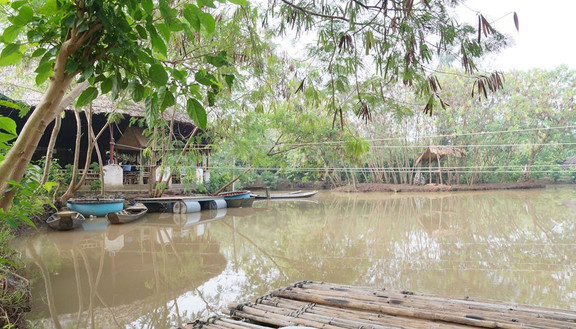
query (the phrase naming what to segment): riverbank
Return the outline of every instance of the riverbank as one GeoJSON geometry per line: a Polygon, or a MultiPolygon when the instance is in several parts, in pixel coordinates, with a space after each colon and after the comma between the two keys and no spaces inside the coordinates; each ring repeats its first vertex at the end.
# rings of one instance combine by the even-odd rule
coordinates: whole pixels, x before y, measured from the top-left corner
{"type": "Polygon", "coordinates": [[[344,186],[333,189],[333,191],[340,192],[358,193],[373,192],[443,192],[466,191],[508,190],[513,189],[529,189],[546,188],[545,184],[533,182],[517,182],[515,183],[497,183],[489,184],[467,185],[446,185],[434,184],[420,185],[398,184],[365,183],[344,186]]]}

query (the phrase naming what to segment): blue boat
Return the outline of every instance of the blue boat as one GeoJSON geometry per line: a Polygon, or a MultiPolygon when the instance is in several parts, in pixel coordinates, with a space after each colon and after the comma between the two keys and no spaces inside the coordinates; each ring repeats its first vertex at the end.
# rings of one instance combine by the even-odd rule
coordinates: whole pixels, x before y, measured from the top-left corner
{"type": "Polygon", "coordinates": [[[250,193],[252,192],[248,191],[244,190],[245,191],[239,191],[227,192],[219,193],[218,196],[222,197],[226,200],[237,199],[245,199],[250,198],[250,193]]]}
{"type": "Polygon", "coordinates": [[[122,211],[124,207],[124,199],[70,199],[67,203],[67,207],[72,210],[80,213],[85,216],[94,216],[101,217],[105,216],[108,212],[115,212],[122,211]]]}

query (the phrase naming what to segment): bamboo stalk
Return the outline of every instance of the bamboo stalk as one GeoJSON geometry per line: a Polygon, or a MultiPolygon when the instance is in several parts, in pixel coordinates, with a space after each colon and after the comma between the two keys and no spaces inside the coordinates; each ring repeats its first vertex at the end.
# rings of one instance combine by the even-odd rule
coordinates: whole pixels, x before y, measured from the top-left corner
{"type": "Polygon", "coordinates": [[[272,293],[281,297],[295,299],[333,306],[344,307],[353,309],[384,313],[385,314],[417,318],[435,321],[442,321],[487,328],[497,328],[516,329],[527,328],[524,326],[499,322],[480,318],[475,318],[458,315],[431,312],[426,310],[408,309],[382,304],[377,304],[344,299],[328,298],[321,297],[294,291],[284,290],[272,293]]]}
{"type": "Polygon", "coordinates": [[[548,320],[542,320],[542,312],[527,312],[519,311],[510,305],[492,305],[484,303],[461,301],[443,298],[432,300],[428,298],[420,296],[398,294],[387,291],[379,296],[359,295],[350,292],[313,290],[309,288],[306,291],[311,294],[326,298],[337,297],[345,299],[351,299],[358,302],[379,303],[390,303],[396,307],[410,307],[428,311],[435,310],[444,313],[450,312],[467,316],[477,317],[499,321],[509,322],[512,319],[521,323],[552,326],[553,325],[560,328],[567,325],[561,321],[569,321],[573,322],[573,318],[566,318],[555,316],[554,314],[547,316],[548,320]]]}
{"type": "Polygon", "coordinates": [[[240,324],[245,327],[253,329],[257,329],[268,328],[268,327],[258,325],[246,322],[240,321],[235,320],[223,317],[224,318],[221,318],[217,321],[215,322],[219,322],[220,321],[226,323],[232,323],[240,325],[240,324]]]}
{"type": "Polygon", "coordinates": [[[250,166],[242,173],[237,176],[229,182],[214,193],[213,195],[217,195],[227,188],[244,175],[253,168],[250,166]]]}
{"type": "Polygon", "coordinates": [[[517,312],[523,312],[531,314],[538,317],[544,317],[555,320],[564,321],[572,321],[576,322],[576,314],[565,313],[560,310],[549,308],[538,307],[526,305],[511,305],[507,303],[490,300],[486,300],[474,298],[461,299],[430,295],[407,295],[400,292],[389,290],[380,291],[376,290],[371,291],[359,289],[355,287],[339,286],[332,286],[313,283],[309,283],[304,289],[311,291],[318,291],[325,290],[330,291],[330,294],[338,295],[337,291],[341,292],[346,291],[346,296],[375,296],[377,299],[369,299],[378,301],[384,296],[401,299],[417,299],[435,302],[448,302],[462,305],[468,309],[488,309],[493,308],[499,311],[507,311],[511,310],[517,312]]]}

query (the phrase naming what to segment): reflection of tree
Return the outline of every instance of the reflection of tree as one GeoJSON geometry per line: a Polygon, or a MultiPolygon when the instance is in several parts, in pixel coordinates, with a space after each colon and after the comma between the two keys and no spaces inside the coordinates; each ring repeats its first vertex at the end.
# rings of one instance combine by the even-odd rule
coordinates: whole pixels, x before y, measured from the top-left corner
{"type": "MultiPolygon", "coordinates": [[[[433,293],[464,294],[552,306],[568,306],[576,297],[567,293],[575,288],[569,274],[574,268],[576,230],[574,216],[557,199],[568,199],[563,193],[575,193],[569,189],[564,190],[501,191],[452,194],[398,195],[383,194],[349,195],[327,199],[321,205],[300,207],[295,204],[267,204],[273,211],[256,215],[249,220],[236,222],[235,228],[243,237],[237,243],[237,251],[240,255],[239,270],[246,274],[244,291],[248,297],[266,293],[270,289],[301,280],[314,280],[363,285],[382,285],[433,293]],[[284,278],[278,267],[289,277],[284,278]]],[[[219,240],[225,241],[233,227],[228,225],[214,228],[219,240]]]]}
{"type": "Polygon", "coordinates": [[[71,241],[56,235],[40,236],[29,244],[28,254],[41,271],[43,282],[39,282],[32,287],[36,301],[32,311],[41,315],[44,311],[44,306],[39,301],[47,298],[53,325],[60,329],[60,323],[74,324],[75,328],[100,327],[124,327],[133,322],[138,322],[140,328],[165,326],[170,323],[184,323],[178,304],[178,296],[193,289],[223,270],[225,263],[218,244],[209,239],[177,227],[158,226],[154,227],[138,226],[127,226],[124,232],[119,231],[107,236],[101,233],[78,233],[82,238],[67,245],[60,241],[71,241]]]}

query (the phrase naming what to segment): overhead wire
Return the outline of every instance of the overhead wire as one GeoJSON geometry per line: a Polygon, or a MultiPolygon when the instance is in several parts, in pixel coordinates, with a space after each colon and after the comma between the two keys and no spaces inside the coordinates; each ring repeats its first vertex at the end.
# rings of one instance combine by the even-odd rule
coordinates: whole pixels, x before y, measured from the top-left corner
{"type": "MultiPolygon", "coordinates": [[[[485,131],[477,132],[453,134],[426,135],[424,136],[398,137],[390,137],[382,138],[366,139],[365,141],[370,143],[386,141],[405,140],[409,139],[416,140],[449,137],[472,136],[496,134],[503,134],[525,132],[543,130],[553,130],[576,129],[576,125],[565,125],[567,126],[544,127],[538,127],[510,130],[485,131]]],[[[302,146],[325,145],[338,145],[347,143],[347,141],[327,141],[323,142],[315,142],[293,143],[279,143],[278,146],[302,146]]],[[[257,145],[260,147],[272,147],[272,145],[257,145]]]]}

